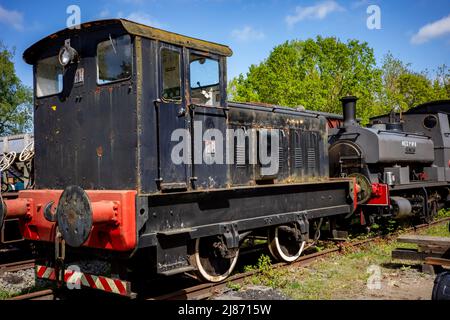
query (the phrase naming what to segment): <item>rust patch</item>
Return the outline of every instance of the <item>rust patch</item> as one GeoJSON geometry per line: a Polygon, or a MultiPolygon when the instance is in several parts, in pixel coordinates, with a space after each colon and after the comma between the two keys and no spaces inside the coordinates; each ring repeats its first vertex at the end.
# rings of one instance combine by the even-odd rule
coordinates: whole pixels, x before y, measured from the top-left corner
{"type": "Polygon", "coordinates": [[[68,210],[67,215],[67,219],[68,223],[70,226],[74,226],[76,224],[76,220],[77,214],[75,211],[71,209],[72,210],[68,210]]]}
{"type": "Polygon", "coordinates": [[[103,155],[103,150],[102,146],[100,146],[96,148],[97,155],[98,157],[102,157],[103,155]]]}
{"type": "Polygon", "coordinates": [[[134,35],[148,38],[166,42],[177,45],[183,46],[197,50],[201,51],[208,52],[225,56],[231,56],[233,53],[231,49],[227,46],[215,43],[186,36],[181,35],[163,30],[136,23],[122,19],[117,20],[113,20],[122,24],[126,31],[134,35]]]}

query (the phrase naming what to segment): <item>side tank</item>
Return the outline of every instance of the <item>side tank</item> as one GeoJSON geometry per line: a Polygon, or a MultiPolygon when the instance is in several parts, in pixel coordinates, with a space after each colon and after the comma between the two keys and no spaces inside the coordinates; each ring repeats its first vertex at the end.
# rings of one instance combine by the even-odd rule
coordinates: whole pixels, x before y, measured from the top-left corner
{"type": "Polygon", "coordinates": [[[330,160],[336,160],[343,156],[357,156],[362,158],[366,164],[409,164],[413,163],[422,164],[431,164],[434,160],[434,144],[430,137],[424,135],[405,132],[402,131],[401,125],[397,125],[389,124],[385,126],[375,126],[371,128],[366,128],[358,126],[354,120],[354,116],[356,113],[356,97],[348,97],[342,99],[344,111],[344,127],[330,130],[330,160]],[[348,153],[349,148],[349,144],[354,146],[353,152],[348,153]]]}

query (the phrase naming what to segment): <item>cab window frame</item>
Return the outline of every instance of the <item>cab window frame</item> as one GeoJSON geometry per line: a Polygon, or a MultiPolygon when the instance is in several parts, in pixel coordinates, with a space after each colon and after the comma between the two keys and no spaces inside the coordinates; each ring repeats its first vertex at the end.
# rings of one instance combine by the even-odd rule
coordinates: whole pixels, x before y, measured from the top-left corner
{"type": "Polygon", "coordinates": [[[102,83],[98,82],[100,81],[99,77],[100,75],[98,55],[98,48],[100,44],[109,41],[110,37],[103,39],[98,41],[95,48],[95,56],[96,78],[96,84],[100,87],[118,83],[123,82],[129,81],[132,79],[135,69],[135,36],[128,33],[123,33],[125,34],[110,35],[112,40],[126,36],[130,37],[131,63],[131,69],[130,74],[128,77],[102,83]]]}
{"type": "Polygon", "coordinates": [[[65,71],[63,67],[61,66],[62,70],[61,77],[62,77],[61,86],[61,90],[58,92],[48,94],[44,95],[38,95],[38,64],[43,60],[45,60],[55,58],[59,64],[58,58],[58,54],[56,53],[57,54],[43,56],[38,59],[34,67],[33,68],[34,77],[33,81],[34,89],[34,96],[38,99],[43,99],[58,96],[64,91],[64,83],[65,71]]]}
{"type": "Polygon", "coordinates": [[[224,65],[223,57],[219,55],[202,51],[191,49],[189,49],[187,53],[186,74],[187,79],[186,83],[188,84],[186,90],[188,91],[190,99],[190,103],[196,104],[207,107],[214,108],[221,107],[226,99],[225,94],[226,96],[226,91],[224,83],[224,77],[225,79],[224,70],[227,68],[224,65]],[[217,105],[206,105],[195,103],[193,103],[192,98],[192,89],[193,89],[191,81],[191,61],[191,55],[195,55],[204,57],[204,58],[216,61],[218,64],[218,83],[213,85],[207,86],[205,87],[218,86],[220,93],[220,99],[217,105]]]}
{"type": "Polygon", "coordinates": [[[160,76],[158,80],[159,84],[159,88],[158,93],[162,101],[179,105],[183,103],[185,94],[184,83],[184,66],[183,62],[184,58],[183,49],[184,48],[173,45],[167,43],[161,42],[158,50],[159,60],[159,64],[158,68],[160,76]],[[179,72],[180,94],[180,98],[178,99],[164,98],[164,75],[162,55],[163,49],[172,52],[177,53],[179,58],[179,72]]]}

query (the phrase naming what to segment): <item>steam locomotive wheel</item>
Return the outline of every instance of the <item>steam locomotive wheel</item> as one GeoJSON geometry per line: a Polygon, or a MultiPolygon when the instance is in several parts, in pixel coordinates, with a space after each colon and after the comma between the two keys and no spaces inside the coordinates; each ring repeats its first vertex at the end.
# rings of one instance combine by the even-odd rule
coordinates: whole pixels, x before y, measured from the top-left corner
{"type": "Polygon", "coordinates": [[[364,204],[368,201],[369,201],[372,195],[372,186],[370,180],[364,175],[359,173],[355,173],[350,175],[349,174],[349,178],[355,178],[358,185],[360,189],[358,193],[357,200],[359,204],[364,204]]]}
{"type": "Polygon", "coordinates": [[[195,246],[194,263],[198,270],[198,275],[204,280],[208,282],[221,282],[230,276],[236,265],[239,253],[239,249],[228,249],[224,243],[221,236],[209,236],[211,237],[200,238],[196,240],[195,246]]]}
{"type": "MultiPolygon", "coordinates": [[[[305,247],[306,241],[298,242],[293,234],[283,229],[283,226],[269,229],[268,236],[268,247],[272,257],[278,261],[288,262],[289,263],[293,262],[298,259],[301,255],[305,247]]],[[[288,227],[296,227],[293,224],[288,227]]]]}

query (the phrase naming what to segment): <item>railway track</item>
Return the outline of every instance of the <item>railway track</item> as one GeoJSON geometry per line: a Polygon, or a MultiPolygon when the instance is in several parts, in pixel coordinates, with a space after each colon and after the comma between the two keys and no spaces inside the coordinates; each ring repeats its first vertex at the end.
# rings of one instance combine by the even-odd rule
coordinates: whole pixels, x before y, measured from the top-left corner
{"type": "Polygon", "coordinates": [[[27,269],[34,268],[35,264],[35,259],[30,259],[32,260],[26,260],[9,263],[3,264],[0,265],[0,275],[4,273],[5,272],[14,272],[27,269]]]}
{"type": "Polygon", "coordinates": [[[18,296],[8,299],[9,300],[53,300],[54,298],[54,291],[51,289],[46,289],[44,290],[38,291],[18,296]]]}
{"type": "MultiPolygon", "coordinates": [[[[237,274],[220,283],[206,283],[183,289],[178,290],[172,293],[150,298],[147,300],[200,300],[207,299],[218,293],[227,287],[230,283],[237,284],[242,284],[247,279],[261,272],[255,269],[254,271],[238,274],[237,274]]],[[[349,242],[341,243],[336,247],[301,257],[296,261],[290,264],[284,263],[278,263],[272,266],[274,268],[293,267],[291,266],[303,267],[308,265],[320,258],[328,257],[332,254],[341,252],[346,248],[356,248],[376,241],[383,238],[393,238],[398,236],[399,232],[394,233],[384,237],[380,236],[354,242],[349,242]]],[[[433,222],[412,227],[402,231],[403,232],[419,231],[430,227],[450,221],[450,218],[444,218],[433,222]]]]}
{"type": "MultiPolygon", "coordinates": [[[[177,290],[171,293],[148,298],[145,300],[203,300],[211,297],[227,287],[230,283],[237,284],[245,283],[243,282],[261,271],[256,270],[253,271],[237,274],[220,283],[205,283],[177,290]]],[[[396,232],[386,236],[381,236],[353,242],[346,242],[338,244],[336,247],[304,256],[293,263],[278,263],[271,266],[274,268],[293,267],[291,266],[303,267],[308,265],[320,258],[323,258],[343,251],[347,248],[354,248],[363,246],[367,244],[372,243],[383,238],[395,238],[401,232],[396,232]]],[[[12,298],[9,300],[51,300],[55,299],[53,290],[48,289],[23,295],[12,298]]],[[[428,224],[419,225],[402,231],[405,232],[417,231],[450,221],[450,217],[432,222],[428,224]]]]}

